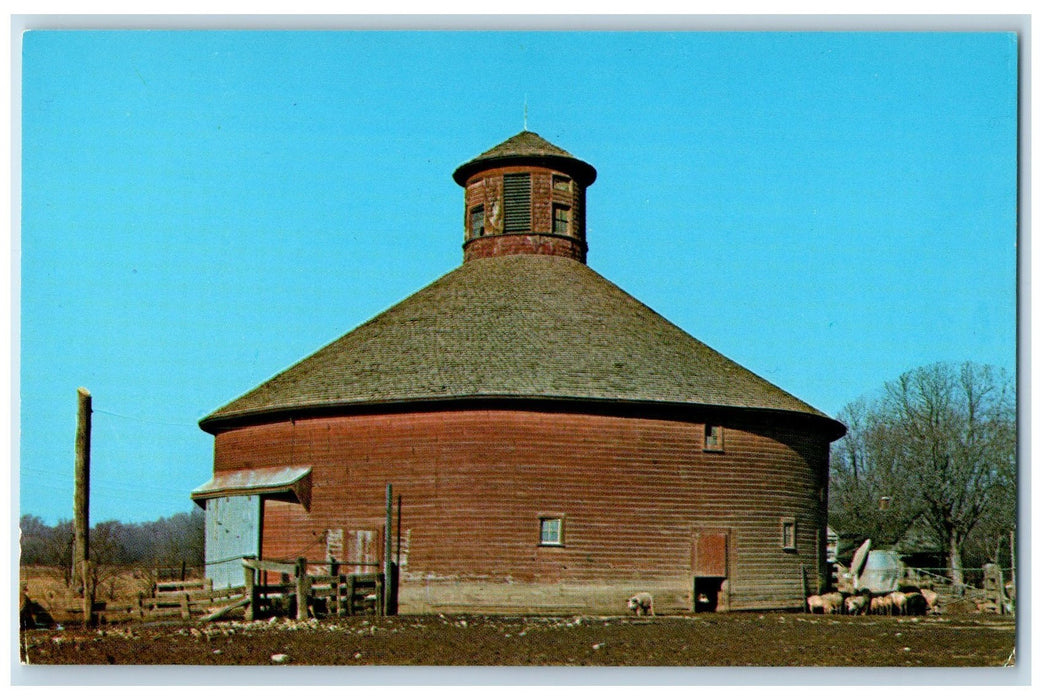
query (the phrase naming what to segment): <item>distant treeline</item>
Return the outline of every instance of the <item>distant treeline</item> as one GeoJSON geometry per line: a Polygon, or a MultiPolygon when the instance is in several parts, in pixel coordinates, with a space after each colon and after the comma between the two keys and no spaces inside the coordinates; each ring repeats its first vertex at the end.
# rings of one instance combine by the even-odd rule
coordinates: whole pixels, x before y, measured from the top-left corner
{"type": "MultiPolygon", "coordinates": [[[[96,565],[122,567],[199,567],[204,563],[204,511],[197,508],[191,511],[161,518],[152,522],[128,524],[113,520],[99,523],[91,528],[89,538],[90,558],[96,565]]],[[[20,561],[22,565],[52,566],[71,570],[73,543],[73,522],[65,519],[54,526],[48,526],[37,516],[27,514],[20,517],[20,561]]]]}

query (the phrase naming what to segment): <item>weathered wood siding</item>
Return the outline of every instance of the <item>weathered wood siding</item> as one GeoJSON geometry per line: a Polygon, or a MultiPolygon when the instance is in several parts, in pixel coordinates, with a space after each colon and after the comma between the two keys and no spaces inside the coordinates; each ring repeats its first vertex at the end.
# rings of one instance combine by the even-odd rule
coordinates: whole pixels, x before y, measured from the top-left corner
{"type": "Polygon", "coordinates": [[[260,497],[254,495],[212,498],[207,503],[205,517],[205,541],[206,561],[205,574],[215,588],[220,589],[243,585],[244,577],[241,558],[247,556],[258,557],[260,541],[260,523],[261,506],[260,497]]]}
{"type": "MultiPolygon", "coordinates": [[[[724,423],[724,451],[705,452],[703,424],[672,420],[507,410],[465,410],[314,418],[238,428],[216,436],[215,470],[310,464],[313,470],[311,508],[268,500],[263,508],[262,557],[322,559],[328,550],[329,530],[341,531],[345,550],[361,530],[383,537],[384,484],[390,482],[402,497],[402,533],[408,561],[403,562],[403,611],[422,581],[427,606],[450,605],[437,591],[438,583],[469,584],[470,604],[481,605],[483,595],[494,605],[506,585],[513,600],[523,601],[526,583],[544,597],[532,603],[552,604],[556,590],[562,604],[583,598],[583,588],[640,585],[658,590],[676,607],[690,606],[695,535],[701,532],[726,532],[729,599],[732,610],[800,605],[803,589],[801,566],[812,590],[823,583],[828,440],[801,430],[724,423]],[[539,546],[539,517],[563,517],[564,547],[539,546]],[[782,520],[796,520],[796,549],[782,549],[782,520]]],[[[606,600],[622,591],[609,590],[606,600]]]]}

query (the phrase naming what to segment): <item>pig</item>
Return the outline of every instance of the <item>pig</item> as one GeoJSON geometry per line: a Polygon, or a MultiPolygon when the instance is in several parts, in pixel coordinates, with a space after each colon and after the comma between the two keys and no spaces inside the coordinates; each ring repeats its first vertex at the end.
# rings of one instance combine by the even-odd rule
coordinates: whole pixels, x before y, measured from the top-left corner
{"type": "Polygon", "coordinates": [[[852,615],[867,614],[872,594],[868,591],[859,591],[859,592],[847,598],[845,602],[846,613],[852,615]]]}
{"type": "Polygon", "coordinates": [[[892,610],[892,600],[888,594],[876,597],[872,597],[869,604],[869,610],[871,614],[890,614],[892,610]]]}
{"type": "Polygon", "coordinates": [[[824,608],[823,612],[827,614],[842,613],[845,596],[841,593],[834,591],[832,592],[825,593],[820,596],[824,604],[824,608]]]}
{"type": "Polygon", "coordinates": [[[647,615],[654,615],[653,606],[653,596],[648,592],[641,592],[632,596],[627,602],[627,608],[638,616],[647,615]]]}
{"type": "Polygon", "coordinates": [[[930,589],[922,589],[920,592],[926,602],[927,608],[927,612],[932,612],[936,611],[939,596],[936,592],[930,589]]]}

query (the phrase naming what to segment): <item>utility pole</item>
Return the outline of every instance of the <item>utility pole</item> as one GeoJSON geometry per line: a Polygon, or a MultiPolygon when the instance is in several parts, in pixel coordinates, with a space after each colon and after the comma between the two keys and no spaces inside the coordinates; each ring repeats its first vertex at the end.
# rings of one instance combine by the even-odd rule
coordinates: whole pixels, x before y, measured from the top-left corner
{"type": "Polygon", "coordinates": [[[89,560],[89,497],[90,475],[90,451],[92,398],[88,390],[82,387],[77,390],[78,400],[78,415],[75,442],[74,501],[74,535],[72,569],[72,578],[76,591],[81,591],[86,583],[84,579],[85,570],[83,564],[89,560]]]}

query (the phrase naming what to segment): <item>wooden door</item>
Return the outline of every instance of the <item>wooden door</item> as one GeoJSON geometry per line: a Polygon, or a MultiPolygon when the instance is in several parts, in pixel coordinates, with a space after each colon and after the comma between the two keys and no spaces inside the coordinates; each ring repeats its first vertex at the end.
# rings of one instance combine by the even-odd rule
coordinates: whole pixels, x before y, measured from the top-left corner
{"type": "Polygon", "coordinates": [[[348,529],[345,533],[347,537],[347,560],[349,565],[353,566],[353,573],[377,573],[382,562],[382,528],[378,529],[374,527],[365,529],[348,529]]]}
{"type": "Polygon", "coordinates": [[[711,577],[728,578],[728,535],[727,531],[709,530],[697,530],[693,533],[692,550],[692,575],[698,577],[711,577]]]}
{"type": "Polygon", "coordinates": [[[214,498],[206,500],[205,525],[205,535],[206,577],[212,580],[214,589],[220,589],[244,585],[244,572],[241,560],[244,556],[258,557],[260,552],[261,496],[245,495],[214,498]]]}

